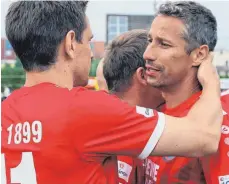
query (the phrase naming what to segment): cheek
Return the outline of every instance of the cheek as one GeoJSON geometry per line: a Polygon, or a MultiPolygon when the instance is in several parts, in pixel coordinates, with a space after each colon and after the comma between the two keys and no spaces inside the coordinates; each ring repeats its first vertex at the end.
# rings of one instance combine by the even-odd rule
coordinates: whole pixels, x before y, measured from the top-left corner
{"type": "Polygon", "coordinates": [[[177,60],[174,56],[173,54],[167,52],[167,53],[162,54],[160,58],[159,62],[163,68],[163,72],[165,75],[165,73],[169,74],[176,70],[177,60]]]}
{"type": "Polygon", "coordinates": [[[90,50],[90,46],[86,48],[85,51],[87,53],[85,53],[89,61],[91,61],[92,53],[91,48],[90,50]]]}
{"type": "Polygon", "coordinates": [[[84,65],[85,67],[89,65],[90,65],[91,59],[91,52],[90,48],[88,48],[87,44],[86,46],[85,44],[84,49],[82,53],[80,58],[78,58],[82,60],[83,63],[84,61],[84,65]]]}
{"type": "Polygon", "coordinates": [[[169,72],[174,73],[180,73],[182,71],[186,71],[186,67],[187,69],[189,66],[189,59],[187,54],[182,50],[182,51],[179,49],[172,49],[169,51],[164,53],[163,58],[164,56],[165,66],[165,67],[169,72]]]}

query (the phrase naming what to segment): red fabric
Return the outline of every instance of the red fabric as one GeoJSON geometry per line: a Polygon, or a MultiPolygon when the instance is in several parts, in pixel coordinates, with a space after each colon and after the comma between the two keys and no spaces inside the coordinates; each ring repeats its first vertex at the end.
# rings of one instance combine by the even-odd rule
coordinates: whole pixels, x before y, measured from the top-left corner
{"type": "Polygon", "coordinates": [[[109,95],[104,92],[89,91],[84,88],[75,88],[71,90],[61,88],[49,83],[44,83],[31,87],[24,87],[12,93],[2,104],[2,159],[5,163],[7,183],[17,183],[30,184],[35,180],[39,184],[65,184],[82,183],[90,184],[117,183],[117,160],[114,154],[123,155],[137,156],[142,152],[158,121],[158,113],[154,111],[154,117],[146,118],[136,112],[136,108],[132,108],[117,98],[109,95]],[[31,168],[28,172],[22,169],[23,164],[31,168]],[[27,182],[21,180],[30,178],[31,179],[27,182]],[[17,177],[15,173],[20,175],[17,177]]]}
{"type": "Polygon", "coordinates": [[[118,164],[118,183],[121,184],[133,184],[135,181],[135,172],[134,159],[132,157],[124,156],[117,156],[118,164]]]}
{"type": "Polygon", "coordinates": [[[229,113],[229,94],[228,94],[221,97],[222,105],[224,112],[224,118],[223,122],[222,131],[220,142],[217,154],[211,155],[200,159],[203,167],[205,177],[208,184],[213,184],[218,183],[220,184],[229,183],[229,115],[226,113],[229,113]]]}
{"type": "MultiPolygon", "coordinates": [[[[229,145],[225,143],[225,139],[229,137],[229,118],[228,114],[224,114],[223,128],[228,127],[228,133],[223,133],[221,138],[218,152],[216,154],[201,158],[171,157],[150,157],[146,160],[145,173],[146,184],[162,184],[166,183],[171,184],[179,183],[192,184],[199,184],[203,183],[214,184],[226,182],[229,182],[229,145]]],[[[169,115],[178,117],[182,117],[186,115],[190,109],[199,98],[202,92],[198,92],[192,96],[187,100],[175,108],[169,109],[165,107],[163,111],[164,113],[169,115]]],[[[221,97],[224,111],[229,113],[229,94],[221,97]]],[[[209,106],[205,108],[210,108],[209,106]]]]}

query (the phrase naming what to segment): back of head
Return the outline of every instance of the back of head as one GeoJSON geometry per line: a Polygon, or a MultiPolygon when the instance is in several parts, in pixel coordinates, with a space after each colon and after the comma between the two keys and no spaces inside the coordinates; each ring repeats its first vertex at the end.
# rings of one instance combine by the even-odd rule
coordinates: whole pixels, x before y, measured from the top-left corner
{"type": "Polygon", "coordinates": [[[185,40],[186,40],[188,44],[187,45],[186,52],[190,54],[192,50],[201,46],[202,45],[208,45],[209,49],[209,51],[214,51],[217,41],[217,24],[216,19],[212,13],[209,9],[196,2],[190,1],[179,1],[175,2],[167,2],[163,4],[160,6],[156,15],[162,15],[174,17],[180,19],[184,24],[186,28],[186,30],[184,30],[184,34],[183,36],[185,40]]]}
{"type": "Polygon", "coordinates": [[[86,24],[85,16],[85,12],[87,1],[21,1],[12,3],[8,11],[6,18],[6,34],[15,52],[21,61],[23,66],[26,71],[44,71],[48,69],[55,63],[55,59],[57,54],[58,47],[68,32],[71,30],[75,31],[76,39],[77,42],[81,42],[83,32],[85,28],[86,24]]]}
{"type": "Polygon", "coordinates": [[[110,92],[122,92],[126,90],[130,86],[132,81],[132,77],[136,71],[140,67],[145,67],[145,62],[143,58],[143,54],[148,44],[147,41],[147,31],[143,30],[133,30],[125,33],[119,36],[112,41],[107,47],[104,59],[104,66],[103,70],[104,76],[106,80],[108,88],[110,92]]]}

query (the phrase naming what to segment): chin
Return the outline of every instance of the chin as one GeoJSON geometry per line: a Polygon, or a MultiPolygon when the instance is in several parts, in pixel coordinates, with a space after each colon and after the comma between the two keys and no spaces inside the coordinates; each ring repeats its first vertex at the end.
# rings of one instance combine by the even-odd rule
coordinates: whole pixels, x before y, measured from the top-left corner
{"type": "Polygon", "coordinates": [[[147,82],[150,86],[154,86],[157,82],[157,80],[155,78],[147,77],[147,82]]]}
{"type": "Polygon", "coordinates": [[[155,78],[148,77],[147,79],[147,83],[151,86],[155,88],[160,88],[164,86],[155,78]]]}

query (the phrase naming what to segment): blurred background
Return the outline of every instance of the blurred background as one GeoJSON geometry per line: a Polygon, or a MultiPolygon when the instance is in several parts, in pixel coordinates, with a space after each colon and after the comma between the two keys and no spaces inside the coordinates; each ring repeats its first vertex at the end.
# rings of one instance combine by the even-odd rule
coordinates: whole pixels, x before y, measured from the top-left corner
{"type": "MultiPolygon", "coordinates": [[[[95,76],[98,63],[103,56],[106,45],[115,37],[122,33],[132,29],[149,29],[153,19],[153,15],[163,0],[140,1],[122,1],[92,1],[88,3],[87,14],[89,18],[94,37],[91,43],[91,46],[94,56],[91,67],[90,76],[87,87],[93,90],[97,90],[97,84],[95,76]]],[[[217,68],[219,74],[221,78],[221,90],[229,89],[229,11],[229,1],[216,1],[196,0],[211,10],[217,19],[218,27],[218,40],[214,56],[214,64],[217,68]]],[[[1,96],[3,100],[6,97],[14,90],[21,87],[24,84],[25,76],[23,69],[10,44],[5,35],[5,17],[8,9],[12,1],[1,0],[1,5],[1,96]]]]}

